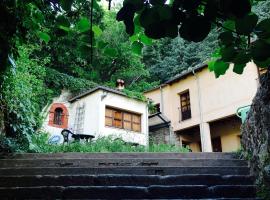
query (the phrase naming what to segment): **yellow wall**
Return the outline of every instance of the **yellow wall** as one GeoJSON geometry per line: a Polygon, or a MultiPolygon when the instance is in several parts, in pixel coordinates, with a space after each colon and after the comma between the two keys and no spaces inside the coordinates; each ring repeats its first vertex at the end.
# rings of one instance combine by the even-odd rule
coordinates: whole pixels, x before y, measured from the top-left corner
{"type": "MultiPolygon", "coordinates": [[[[255,95],[258,85],[258,76],[256,66],[252,63],[248,63],[242,75],[235,74],[232,70],[232,67],[227,71],[225,75],[217,79],[215,78],[214,73],[211,72],[206,68],[197,73],[199,80],[201,95],[201,100],[203,116],[203,121],[208,122],[234,115],[238,107],[249,105],[255,95]]],[[[163,87],[164,113],[172,122],[172,124],[174,131],[181,130],[195,125],[200,124],[198,96],[198,90],[195,77],[192,74],[171,85],[167,85],[163,87]],[[179,114],[180,98],[178,94],[188,89],[190,93],[191,109],[192,118],[184,121],[179,122],[179,114]]],[[[145,93],[146,97],[151,99],[156,103],[161,103],[161,99],[160,88],[145,93]]]]}
{"type": "MultiPolygon", "coordinates": [[[[197,79],[192,73],[179,81],[162,87],[163,95],[163,102],[164,110],[163,114],[171,120],[171,124],[175,132],[194,126],[198,125],[201,123],[208,123],[234,115],[238,107],[250,105],[258,87],[258,73],[255,64],[250,62],[247,65],[242,75],[238,75],[232,71],[232,65],[225,75],[217,79],[215,77],[214,73],[209,71],[206,67],[196,73],[197,75],[197,79]],[[179,109],[180,103],[180,98],[179,94],[186,90],[189,90],[191,107],[191,119],[180,121],[180,113],[179,109]],[[201,110],[199,106],[199,99],[198,90],[200,90],[201,96],[201,110]],[[202,113],[202,122],[200,116],[200,110],[202,113]]],[[[161,90],[158,88],[151,91],[145,92],[145,96],[151,99],[156,103],[161,103],[161,90]]],[[[225,147],[224,151],[235,149],[237,145],[230,141],[229,136],[223,136],[222,141],[225,147]]],[[[233,140],[238,137],[232,135],[233,140]]]]}
{"type": "Polygon", "coordinates": [[[211,123],[211,134],[212,138],[219,136],[221,137],[221,141],[222,149],[223,152],[229,152],[238,150],[240,147],[240,134],[241,136],[240,128],[241,124],[240,119],[234,118],[228,118],[230,119],[219,120],[221,121],[211,123]]]}

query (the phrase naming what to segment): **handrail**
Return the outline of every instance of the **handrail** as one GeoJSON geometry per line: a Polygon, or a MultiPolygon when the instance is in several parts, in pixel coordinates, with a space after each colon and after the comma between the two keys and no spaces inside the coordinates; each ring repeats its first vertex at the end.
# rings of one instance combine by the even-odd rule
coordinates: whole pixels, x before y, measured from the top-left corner
{"type": "Polygon", "coordinates": [[[243,106],[238,108],[236,112],[236,117],[237,115],[240,119],[241,117],[242,122],[242,124],[245,120],[247,116],[247,114],[250,109],[251,105],[246,105],[248,106],[243,106]]]}

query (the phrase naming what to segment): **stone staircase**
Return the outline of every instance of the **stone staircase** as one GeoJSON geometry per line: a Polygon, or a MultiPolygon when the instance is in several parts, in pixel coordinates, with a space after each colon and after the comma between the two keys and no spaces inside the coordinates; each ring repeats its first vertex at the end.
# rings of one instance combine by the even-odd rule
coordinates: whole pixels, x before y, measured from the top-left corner
{"type": "Polygon", "coordinates": [[[234,154],[228,153],[59,153],[55,154],[26,154],[0,155],[0,199],[114,199],[232,199],[256,199],[256,188],[254,185],[254,179],[249,173],[248,163],[244,160],[236,159],[234,154]]]}

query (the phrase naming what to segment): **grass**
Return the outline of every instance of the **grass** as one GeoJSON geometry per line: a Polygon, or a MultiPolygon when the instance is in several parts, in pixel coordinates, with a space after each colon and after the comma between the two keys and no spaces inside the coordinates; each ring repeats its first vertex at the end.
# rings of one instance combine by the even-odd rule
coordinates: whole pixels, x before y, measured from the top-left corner
{"type": "Polygon", "coordinates": [[[188,149],[166,144],[150,144],[148,151],[146,151],[145,147],[141,145],[136,145],[124,142],[122,139],[114,139],[111,137],[106,137],[98,138],[97,140],[90,143],[85,143],[73,142],[66,145],[52,145],[47,143],[48,139],[48,135],[43,133],[41,134],[36,134],[32,139],[32,144],[29,152],[46,153],[72,152],[104,152],[104,153],[108,152],[189,152],[188,149]]]}

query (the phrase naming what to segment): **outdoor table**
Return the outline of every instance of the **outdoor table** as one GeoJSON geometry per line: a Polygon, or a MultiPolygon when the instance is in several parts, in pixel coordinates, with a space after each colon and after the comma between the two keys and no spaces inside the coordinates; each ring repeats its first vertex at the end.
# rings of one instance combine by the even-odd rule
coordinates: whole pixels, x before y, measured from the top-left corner
{"type": "Polygon", "coordinates": [[[90,139],[90,141],[95,137],[94,135],[84,134],[76,134],[72,132],[73,131],[67,129],[63,129],[61,132],[61,135],[62,133],[64,139],[63,143],[66,143],[64,142],[68,143],[69,141],[69,135],[71,135],[72,139],[73,137],[75,141],[86,140],[84,141],[89,142],[90,139]]]}
{"type": "Polygon", "coordinates": [[[84,134],[72,134],[72,139],[73,137],[75,141],[85,140],[85,141],[89,142],[90,139],[90,141],[96,136],[84,134]]]}

